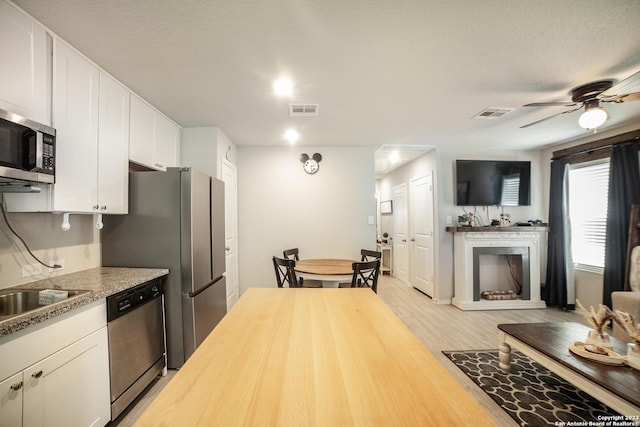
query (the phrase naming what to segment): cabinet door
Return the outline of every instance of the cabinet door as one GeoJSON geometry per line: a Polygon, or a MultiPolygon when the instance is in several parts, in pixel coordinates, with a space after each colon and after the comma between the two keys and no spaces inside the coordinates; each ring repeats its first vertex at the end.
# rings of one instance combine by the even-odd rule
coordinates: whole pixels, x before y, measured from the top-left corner
{"type": "Polygon", "coordinates": [[[92,64],[60,40],[55,39],[54,46],[53,124],[57,131],[56,140],[56,182],[54,186],[54,211],[93,212],[97,209],[97,183],[98,115],[99,70],[92,64]]]}
{"type": "Polygon", "coordinates": [[[51,121],[50,96],[50,85],[48,81],[48,52],[46,31],[29,17],[3,0],[0,4],[0,77],[0,108],[39,122],[50,125],[51,121]]]}
{"type": "Polygon", "coordinates": [[[23,427],[40,427],[44,426],[43,412],[41,409],[43,406],[43,395],[41,383],[44,379],[43,365],[42,360],[23,371],[23,378],[24,382],[23,391],[23,427]]]}
{"type": "Polygon", "coordinates": [[[178,156],[180,136],[180,129],[170,121],[159,114],[156,121],[156,137],[154,147],[154,167],[164,170],[168,167],[178,166],[178,156]]]}
{"type": "Polygon", "coordinates": [[[107,329],[103,328],[57,352],[41,362],[43,373],[37,386],[26,390],[24,397],[25,427],[33,427],[27,422],[26,413],[39,411],[47,426],[55,427],[105,425],[110,421],[109,370],[107,340],[107,329]]]}
{"type": "Polygon", "coordinates": [[[150,167],[154,167],[153,163],[154,149],[154,138],[156,116],[156,112],[149,106],[136,96],[132,94],[131,99],[130,130],[130,136],[129,159],[137,163],[150,167]]]}
{"type": "Polygon", "coordinates": [[[100,212],[110,214],[126,214],[128,210],[128,166],[130,95],[129,91],[107,75],[101,72],[100,78],[99,113],[98,164],[98,203],[100,212]]]}
{"type": "Polygon", "coordinates": [[[23,390],[22,371],[0,382],[0,427],[13,427],[22,425],[23,390]]]}

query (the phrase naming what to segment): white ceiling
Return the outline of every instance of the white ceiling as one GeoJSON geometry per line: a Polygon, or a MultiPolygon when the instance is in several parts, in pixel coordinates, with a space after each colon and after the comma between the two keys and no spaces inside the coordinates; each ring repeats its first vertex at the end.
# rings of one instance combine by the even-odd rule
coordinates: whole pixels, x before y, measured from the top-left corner
{"type": "MultiPolygon", "coordinates": [[[[578,113],[564,114],[522,130],[520,126],[563,111],[563,107],[520,108],[526,103],[569,100],[572,87],[604,78],[622,80],[640,70],[640,0],[547,0],[525,1],[491,0],[325,0],[319,1],[177,0],[15,0],[16,4],[184,127],[219,126],[238,146],[283,145],[282,133],[291,126],[300,132],[299,146],[354,146],[411,145],[530,149],[577,138],[588,133],[577,125],[578,113]],[[271,82],[285,73],[295,81],[294,96],[281,100],[273,95],[271,82]],[[318,117],[289,117],[288,108],[291,103],[319,103],[318,117]],[[471,118],[488,107],[515,108],[510,114],[494,119],[471,118]]],[[[605,105],[611,116],[602,130],[640,122],[640,102],[605,105]]]]}

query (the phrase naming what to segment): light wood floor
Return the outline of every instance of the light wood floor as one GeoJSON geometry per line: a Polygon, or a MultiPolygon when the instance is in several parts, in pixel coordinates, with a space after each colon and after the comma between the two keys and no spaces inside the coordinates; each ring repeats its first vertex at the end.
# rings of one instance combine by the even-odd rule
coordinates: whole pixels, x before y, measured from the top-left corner
{"type": "MultiPolygon", "coordinates": [[[[498,349],[497,324],[504,323],[570,321],[585,323],[582,317],[572,312],[567,312],[556,309],[479,311],[463,311],[453,306],[436,304],[427,296],[413,288],[407,286],[395,278],[385,276],[380,278],[378,285],[378,295],[407,326],[429,350],[483,407],[494,419],[499,426],[518,426],[515,422],[480,389],[441,353],[445,350],[498,349]]],[[[141,398],[116,420],[109,427],[130,427],[143,411],[174,375],[176,371],[169,371],[167,377],[161,378],[149,387],[141,398]]]]}

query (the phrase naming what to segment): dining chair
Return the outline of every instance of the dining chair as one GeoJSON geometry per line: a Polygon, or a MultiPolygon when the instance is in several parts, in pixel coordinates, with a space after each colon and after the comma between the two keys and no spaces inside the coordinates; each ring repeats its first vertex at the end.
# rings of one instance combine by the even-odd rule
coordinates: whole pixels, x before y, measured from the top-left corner
{"type": "Polygon", "coordinates": [[[380,259],[376,259],[371,261],[354,262],[352,265],[353,272],[351,284],[351,288],[358,287],[369,287],[377,294],[377,284],[380,266],[380,259]]]}
{"type": "Polygon", "coordinates": [[[272,258],[277,281],[278,288],[282,288],[286,284],[291,288],[300,287],[299,283],[296,277],[296,274],[294,269],[295,265],[295,260],[291,259],[285,259],[274,256],[272,258]]]}
{"type": "Polygon", "coordinates": [[[374,251],[365,249],[361,249],[361,261],[371,261],[377,259],[381,259],[382,255],[382,253],[378,251],[374,251]]]}
{"type": "MultiPolygon", "coordinates": [[[[293,249],[288,249],[283,251],[283,257],[286,259],[291,259],[297,261],[299,261],[299,249],[297,248],[291,248],[293,249]]],[[[299,279],[298,277],[299,285],[299,286],[303,286],[304,279],[300,277],[299,279]]]]}
{"type": "Polygon", "coordinates": [[[283,257],[286,259],[292,259],[296,261],[300,260],[299,259],[299,252],[298,248],[291,248],[293,249],[288,249],[283,251],[283,257]]]}

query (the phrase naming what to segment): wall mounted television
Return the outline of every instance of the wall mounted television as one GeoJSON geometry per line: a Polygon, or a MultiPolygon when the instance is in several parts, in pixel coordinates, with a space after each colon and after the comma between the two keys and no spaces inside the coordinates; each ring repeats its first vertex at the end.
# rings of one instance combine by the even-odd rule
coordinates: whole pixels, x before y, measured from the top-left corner
{"type": "Polygon", "coordinates": [[[456,160],[456,206],[530,206],[531,173],[531,161],[462,160],[456,160]]]}

